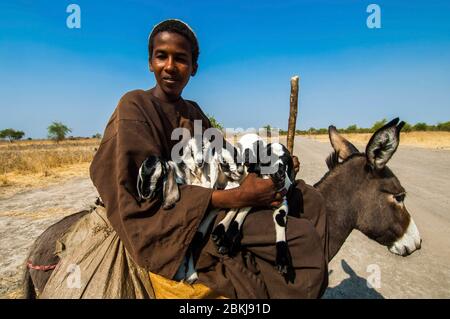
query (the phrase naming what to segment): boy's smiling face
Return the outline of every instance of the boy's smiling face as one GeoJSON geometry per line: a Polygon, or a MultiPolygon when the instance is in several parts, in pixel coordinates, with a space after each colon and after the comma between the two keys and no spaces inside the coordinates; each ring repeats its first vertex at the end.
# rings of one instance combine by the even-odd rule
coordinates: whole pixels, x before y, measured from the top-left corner
{"type": "Polygon", "coordinates": [[[184,88],[187,84],[191,76],[195,74],[197,69],[197,65],[193,65],[191,46],[189,41],[183,36],[177,33],[165,31],[157,34],[154,38],[152,56],[150,62],[150,69],[155,75],[157,83],[155,90],[155,95],[159,98],[166,101],[174,101],[179,99],[184,88]]]}

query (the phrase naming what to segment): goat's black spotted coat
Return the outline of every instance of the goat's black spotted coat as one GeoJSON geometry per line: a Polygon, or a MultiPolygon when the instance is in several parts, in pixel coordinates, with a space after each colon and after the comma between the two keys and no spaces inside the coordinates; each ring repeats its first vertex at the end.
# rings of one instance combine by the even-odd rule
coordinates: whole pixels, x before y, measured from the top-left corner
{"type": "MultiPolygon", "coordinates": [[[[204,130],[210,126],[209,121],[196,103],[181,99],[174,103],[163,102],[152,95],[152,91],[135,90],[123,96],[108,123],[100,146],[90,167],[91,178],[105,204],[109,220],[137,264],[165,277],[173,278],[209,206],[212,190],[196,186],[184,185],[180,187],[180,199],[173,208],[166,210],[162,209],[157,199],[140,203],[137,196],[136,181],[139,167],[148,156],[153,155],[169,159],[171,149],[178,142],[170,140],[173,128],[184,127],[193,132],[193,120],[202,120],[204,130]]],[[[327,284],[327,241],[326,218],[322,196],[314,189],[300,180],[290,199],[290,212],[302,216],[288,217],[287,236],[296,276],[294,283],[286,283],[275,267],[276,248],[272,214],[270,210],[255,211],[249,215],[243,226],[242,251],[232,257],[219,255],[213,241],[208,238],[196,253],[197,265],[200,281],[223,295],[233,298],[315,298],[322,294],[327,284]]]]}

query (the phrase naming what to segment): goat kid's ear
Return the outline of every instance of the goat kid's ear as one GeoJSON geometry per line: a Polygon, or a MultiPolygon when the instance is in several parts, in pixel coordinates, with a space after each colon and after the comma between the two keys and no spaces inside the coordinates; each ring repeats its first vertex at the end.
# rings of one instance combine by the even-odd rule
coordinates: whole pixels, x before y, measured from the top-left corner
{"type": "Polygon", "coordinates": [[[358,149],[351,143],[346,139],[339,134],[335,126],[329,126],[328,130],[329,134],[329,138],[332,146],[335,151],[339,156],[339,157],[342,161],[346,159],[353,154],[358,153],[359,153],[358,149]]]}
{"type": "MultiPolygon", "coordinates": [[[[155,177],[156,169],[157,166],[162,164],[157,156],[150,156],[144,160],[139,169],[137,181],[137,189],[139,200],[153,199],[155,193],[151,191],[152,178],[155,177]]],[[[160,176],[157,177],[159,180],[160,176]]]]}
{"type": "Polygon", "coordinates": [[[393,155],[397,149],[399,144],[400,138],[400,132],[405,123],[403,121],[399,123],[399,118],[396,118],[375,132],[368,143],[366,149],[366,157],[368,162],[372,168],[376,170],[380,170],[384,168],[387,163],[393,155]]]}
{"type": "Polygon", "coordinates": [[[219,174],[219,166],[218,161],[213,160],[208,164],[209,166],[209,174],[211,187],[214,188],[218,180],[219,174]]]}
{"type": "Polygon", "coordinates": [[[166,176],[163,183],[163,207],[164,209],[168,209],[174,206],[177,201],[179,200],[180,196],[178,185],[176,181],[175,171],[173,167],[169,164],[165,163],[167,171],[166,176]]]}

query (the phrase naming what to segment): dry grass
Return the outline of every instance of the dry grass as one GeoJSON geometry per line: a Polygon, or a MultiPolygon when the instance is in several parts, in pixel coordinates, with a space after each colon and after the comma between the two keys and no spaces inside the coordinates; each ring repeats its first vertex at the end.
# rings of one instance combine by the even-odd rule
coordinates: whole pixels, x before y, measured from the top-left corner
{"type": "Polygon", "coordinates": [[[19,191],[25,188],[33,188],[55,183],[68,178],[88,175],[88,167],[99,144],[100,140],[96,139],[86,139],[84,140],[76,140],[64,141],[58,144],[51,141],[22,141],[11,143],[5,142],[0,144],[0,195],[5,195],[19,191]]]}
{"type": "Polygon", "coordinates": [[[11,143],[4,143],[0,144],[0,174],[16,173],[21,175],[41,173],[45,175],[50,174],[52,169],[70,165],[89,162],[92,160],[95,150],[98,146],[100,140],[86,139],[88,140],[68,141],[62,142],[58,144],[50,141],[31,142],[27,141],[11,143]]]}
{"type": "MultiPolygon", "coordinates": [[[[0,197],[9,196],[22,190],[55,184],[67,179],[75,177],[88,176],[88,169],[94,153],[100,142],[98,139],[85,139],[83,140],[68,140],[57,144],[49,140],[36,141],[0,142],[0,197]]],[[[412,132],[401,134],[401,145],[438,149],[445,149],[450,150],[450,132],[412,132]]],[[[343,134],[347,139],[356,144],[367,144],[371,134],[356,134],[343,134]]],[[[310,135],[306,137],[328,143],[328,135],[310,135]]]]}
{"type": "Polygon", "coordinates": [[[39,173],[19,174],[15,172],[2,175],[0,175],[0,199],[9,197],[19,192],[32,189],[57,184],[65,180],[76,177],[85,177],[89,176],[89,168],[90,162],[82,163],[70,165],[65,165],[45,172],[45,174],[39,173]]]}
{"type": "MultiPolygon", "coordinates": [[[[426,148],[439,149],[443,149],[450,150],[450,132],[409,132],[407,133],[401,133],[400,140],[400,145],[405,146],[405,145],[426,148]]],[[[366,145],[372,135],[371,133],[352,133],[348,134],[341,134],[352,143],[366,145]]],[[[307,137],[317,140],[321,142],[329,142],[328,135],[308,135],[307,137]]]]}

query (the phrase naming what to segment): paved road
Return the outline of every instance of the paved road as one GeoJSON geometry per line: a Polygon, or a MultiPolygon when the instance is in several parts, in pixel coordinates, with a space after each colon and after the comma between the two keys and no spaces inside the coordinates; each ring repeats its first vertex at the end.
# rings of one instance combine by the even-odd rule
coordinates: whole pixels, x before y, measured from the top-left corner
{"type": "MultiPolygon", "coordinates": [[[[430,150],[400,146],[389,165],[408,192],[406,203],[409,211],[415,219],[423,240],[422,249],[405,258],[392,255],[387,249],[368,239],[356,230],[352,233],[340,251],[330,264],[330,287],[325,294],[325,298],[450,298],[450,197],[450,151],[430,150]],[[379,268],[381,276],[380,286],[372,289],[367,286],[367,282],[375,267],[379,268]]],[[[15,297],[20,280],[21,265],[33,240],[47,227],[64,216],[88,207],[96,197],[95,190],[88,178],[75,178],[63,184],[21,193],[9,198],[0,198],[0,298],[15,297]]],[[[300,158],[301,168],[299,176],[312,185],[322,177],[327,170],[324,160],[331,150],[331,145],[304,138],[297,137],[294,152],[300,158]]]]}

